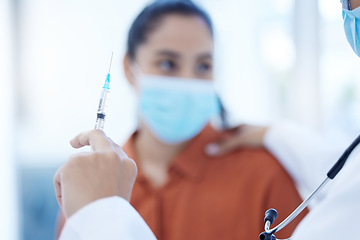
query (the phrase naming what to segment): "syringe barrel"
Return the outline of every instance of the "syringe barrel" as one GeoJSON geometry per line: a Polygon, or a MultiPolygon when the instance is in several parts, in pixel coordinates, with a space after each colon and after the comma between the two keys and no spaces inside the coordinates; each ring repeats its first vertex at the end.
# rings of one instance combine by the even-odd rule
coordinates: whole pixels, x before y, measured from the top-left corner
{"type": "Polygon", "coordinates": [[[103,119],[97,118],[96,120],[95,129],[98,129],[103,130],[105,121],[105,119],[103,119]]]}
{"type": "Polygon", "coordinates": [[[101,92],[99,105],[98,107],[96,120],[95,129],[103,129],[106,115],[107,111],[107,107],[109,99],[110,94],[110,90],[105,88],[103,88],[101,92]]]}
{"type": "Polygon", "coordinates": [[[110,94],[110,90],[108,89],[103,88],[101,92],[99,105],[98,108],[97,113],[105,113],[105,115],[107,111],[107,107],[109,99],[110,94]]]}

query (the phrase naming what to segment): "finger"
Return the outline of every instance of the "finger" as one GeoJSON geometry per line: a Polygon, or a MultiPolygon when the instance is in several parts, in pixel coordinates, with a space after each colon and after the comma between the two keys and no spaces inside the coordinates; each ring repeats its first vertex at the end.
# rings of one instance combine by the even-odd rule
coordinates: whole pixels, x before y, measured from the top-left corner
{"type": "Polygon", "coordinates": [[[117,144],[109,137],[108,138],[109,140],[112,144],[117,153],[119,154],[121,158],[129,158],[123,149],[117,144]]]}
{"type": "Polygon", "coordinates": [[[241,131],[243,130],[241,129],[243,129],[245,125],[243,124],[241,125],[227,129],[221,133],[223,136],[228,137],[226,136],[231,136],[241,131]]]}
{"type": "Polygon", "coordinates": [[[233,137],[228,137],[217,142],[209,143],[211,144],[206,145],[205,149],[205,153],[210,156],[222,156],[226,154],[235,150],[236,149],[241,147],[243,142],[242,140],[243,139],[236,136],[231,136],[233,137]]]}
{"type": "Polygon", "coordinates": [[[113,146],[116,151],[120,156],[122,158],[129,158],[125,152],[122,148],[123,147],[121,147],[110,139],[110,142],[111,140],[113,146]]]}
{"type": "Polygon", "coordinates": [[[53,179],[54,185],[55,193],[57,201],[61,209],[62,207],[62,196],[61,179],[61,172],[63,168],[63,166],[61,166],[57,171],[54,176],[54,181],[53,179]]]}
{"type": "Polygon", "coordinates": [[[107,137],[103,131],[99,130],[93,130],[81,133],[74,138],[70,141],[71,146],[75,148],[80,148],[84,146],[91,146],[92,150],[95,151],[108,151],[113,150],[113,144],[111,140],[107,137]]]}

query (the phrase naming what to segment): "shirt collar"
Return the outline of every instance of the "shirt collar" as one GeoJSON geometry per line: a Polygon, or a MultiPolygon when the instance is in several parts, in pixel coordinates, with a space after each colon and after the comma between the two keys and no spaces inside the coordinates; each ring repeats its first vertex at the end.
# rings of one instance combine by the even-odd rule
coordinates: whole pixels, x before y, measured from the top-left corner
{"type": "MultiPolygon", "coordinates": [[[[202,131],[202,132],[192,139],[182,152],[176,156],[170,166],[169,170],[177,173],[181,176],[195,181],[201,178],[206,161],[211,159],[205,154],[204,149],[207,144],[213,141],[216,141],[219,135],[209,124],[202,131]]],[[[134,160],[138,165],[138,180],[144,180],[145,178],[144,174],[142,173],[140,164],[137,159],[134,144],[134,140],[136,135],[136,131],[124,146],[124,150],[128,156],[134,160]]]]}
{"type": "Polygon", "coordinates": [[[209,125],[207,125],[200,134],[191,140],[186,148],[174,159],[173,164],[173,168],[191,179],[196,180],[200,178],[203,172],[206,162],[211,159],[211,158],[206,155],[204,151],[206,145],[211,142],[217,140],[218,133],[209,125]]]}

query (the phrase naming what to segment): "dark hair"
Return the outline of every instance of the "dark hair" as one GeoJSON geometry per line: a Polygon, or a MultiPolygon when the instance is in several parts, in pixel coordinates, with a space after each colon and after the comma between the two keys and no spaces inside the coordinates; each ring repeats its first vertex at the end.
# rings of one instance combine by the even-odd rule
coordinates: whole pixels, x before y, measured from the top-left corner
{"type": "Polygon", "coordinates": [[[208,27],[213,36],[213,28],[211,20],[207,13],[194,3],[190,0],[157,0],[144,8],[144,10],[137,16],[129,30],[127,44],[127,53],[131,59],[135,59],[135,54],[138,46],[146,41],[147,35],[150,32],[155,28],[158,21],[165,16],[169,14],[176,14],[193,16],[197,16],[203,19],[208,27]]]}

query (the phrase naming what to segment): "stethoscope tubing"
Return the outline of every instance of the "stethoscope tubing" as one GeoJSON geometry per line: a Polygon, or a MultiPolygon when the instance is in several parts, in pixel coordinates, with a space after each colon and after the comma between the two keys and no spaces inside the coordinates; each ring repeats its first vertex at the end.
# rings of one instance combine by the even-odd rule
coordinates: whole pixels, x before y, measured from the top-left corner
{"type": "Polygon", "coordinates": [[[360,143],[360,136],[358,136],[345,151],[339,159],[329,171],[325,180],[311,193],[309,197],[302,202],[288,217],[275,227],[272,229],[270,229],[270,225],[273,223],[268,220],[265,223],[265,233],[271,235],[279,231],[285,227],[305,209],[313,198],[322,190],[329,181],[334,179],[343,167],[348,158],[352,152],[360,143]]]}
{"type": "Polygon", "coordinates": [[[312,192],[309,197],[302,202],[290,215],[279,224],[275,227],[272,229],[270,229],[270,224],[269,220],[265,225],[265,231],[268,233],[273,234],[279,231],[289,224],[292,220],[298,216],[309,204],[312,199],[321,191],[331,179],[327,177],[326,178],[322,183],[321,183],[319,187],[312,192]]]}

